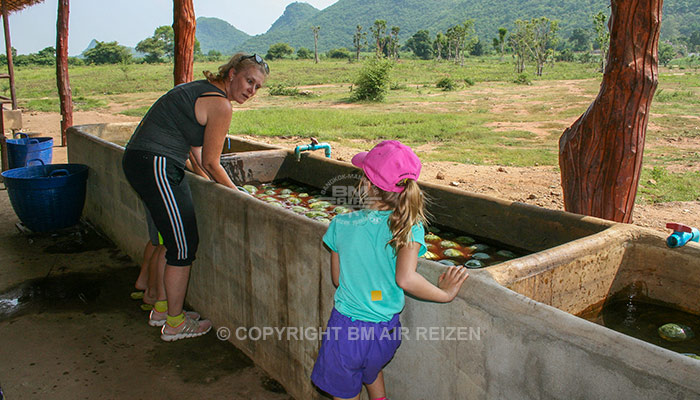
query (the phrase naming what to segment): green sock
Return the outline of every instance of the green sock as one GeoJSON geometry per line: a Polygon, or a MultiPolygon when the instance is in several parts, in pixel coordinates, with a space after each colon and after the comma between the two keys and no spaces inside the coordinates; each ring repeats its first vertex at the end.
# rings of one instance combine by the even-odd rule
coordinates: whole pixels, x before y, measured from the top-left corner
{"type": "Polygon", "coordinates": [[[180,325],[184,320],[185,316],[184,312],[183,312],[177,316],[172,317],[174,316],[167,315],[167,324],[171,327],[176,327],[180,325]]]}
{"type": "Polygon", "coordinates": [[[160,301],[156,301],[155,305],[154,307],[157,312],[166,312],[167,310],[167,300],[164,300],[160,301]]]}

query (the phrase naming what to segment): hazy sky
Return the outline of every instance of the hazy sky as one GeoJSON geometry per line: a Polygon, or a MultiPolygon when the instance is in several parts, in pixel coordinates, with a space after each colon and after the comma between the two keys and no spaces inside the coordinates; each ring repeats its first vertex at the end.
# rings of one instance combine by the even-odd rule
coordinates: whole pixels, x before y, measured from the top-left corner
{"type": "MultiPolygon", "coordinates": [[[[74,56],[80,54],[88,45],[93,38],[100,41],[116,41],[123,45],[133,47],[140,41],[152,35],[156,27],[164,25],[172,25],[173,9],[173,0],[70,0],[69,42],[69,55],[74,56]]],[[[251,35],[263,34],[283,13],[287,5],[294,2],[293,0],[193,0],[196,17],[215,17],[226,21],[238,29],[251,35]]],[[[35,53],[44,48],[56,45],[56,36],[57,0],[45,0],[43,3],[29,7],[22,11],[10,14],[9,19],[11,42],[19,54],[35,53]]],[[[338,0],[304,0],[317,9],[324,9],[338,0]]],[[[4,55],[4,43],[1,44],[2,51],[4,55]]]]}

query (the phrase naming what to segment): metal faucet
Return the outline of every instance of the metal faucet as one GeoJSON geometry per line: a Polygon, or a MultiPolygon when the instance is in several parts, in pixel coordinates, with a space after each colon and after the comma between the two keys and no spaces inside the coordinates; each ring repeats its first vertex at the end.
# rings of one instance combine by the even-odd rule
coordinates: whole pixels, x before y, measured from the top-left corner
{"type": "Polygon", "coordinates": [[[330,159],[331,155],[331,148],[330,144],[326,143],[319,143],[317,139],[311,136],[311,143],[307,145],[300,145],[296,146],[294,151],[297,161],[300,161],[301,157],[301,152],[306,151],[313,151],[319,149],[325,149],[325,156],[330,159]]]}

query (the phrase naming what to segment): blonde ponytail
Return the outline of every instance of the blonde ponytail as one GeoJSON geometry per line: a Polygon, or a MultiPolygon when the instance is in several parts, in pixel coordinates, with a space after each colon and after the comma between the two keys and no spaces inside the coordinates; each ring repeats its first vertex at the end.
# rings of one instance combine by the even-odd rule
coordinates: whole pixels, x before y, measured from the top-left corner
{"type": "Polygon", "coordinates": [[[406,188],[400,193],[385,191],[372,184],[366,176],[360,180],[359,188],[362,198],[371,201],[379,201],[394,210],[388,220],[390,230],[392,234],[392,239],[388,242],[396,251],[409,244],[412,240],[412,227],[419,223],[427,226],[427,220],[425,208],[426,201],[425,197],[416,181],[412,179],[406,179],[400,184],[406,188]]]}

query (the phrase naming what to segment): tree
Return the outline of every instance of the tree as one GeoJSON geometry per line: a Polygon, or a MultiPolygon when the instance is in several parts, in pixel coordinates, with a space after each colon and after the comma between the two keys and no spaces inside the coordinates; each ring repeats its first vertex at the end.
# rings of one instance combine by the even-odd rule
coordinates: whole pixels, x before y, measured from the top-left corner
{"type": "Polygon", "coordinates": [[[506,37],[508,32],[506,28],[502,27],[498,29],[498,37],[493,38],[493,47],[498,51],[500,56],[498,61],[503,61],[503,56],[505,52],[506,37]]]}
{"type": "Polygon", "coordinates": [[[386,43],[387,38],[385,33],[386,31],[386,20],[375,20],[374,25],[370,29],[375,40],[376,50],[376,57],[380,59],[384,52],[384,48],[386,43]]]}
{"type": "Polygon", "coordinates": [[[389,35],[386,40],[388,45],[387,47],[389,56],[396,61],[399,57],[399,31],[402,29],[397,26],[392,26],[389,35]]]}
{"type": "Polygon", "coordinates": [[[354,91],[351,100],[356,101],[382,101],[388,90],[390,79],[390,72],[394,64],[387,60],[373,58],[366,63],[360,72],[358,77],[355,82],[356,89],[354,91]]]}
{"type": "Polygon", "coordinates": [[[599,12],[593,17],[594,21],[594,27],[596,34],[595,42],[600,49],[600,72],[605,72],[606,63],[610,40],[610,35],[606,21],[606,15],[602,11],[599,12]]]}
{"type": "Polygon", "coordinates": [[[418,57],[424,60],[433,59],[433,53],[432,42],[430,38],[429,30],[419,30],[410,38],[406,42],[405,47],[409,49],[418,57]]]}
{"type": "Polygon", "coordinates": [[[216,50],[212,49],[207,54],[207,60],[210,61],[220,61],[222,58],[222,53],[216,50]]]}
{"type": "Polygon", "coordinates": [[[523,73],[526,59],[529,55],[527,46],[528,36],[527,23],[521,20],[517,20],[514,22],[515,26],[515,30],[511,34],[508,39],[511,47],[514,53],[516,65],[516,73],[523,73]]]}
{"type": "Polygon", "coordinates": [[[545,17],[534,18],[527,22],[527,35],[528,39],[526,42],[529,50],[536,64],[537,68],[536,72],[537,76],[541,76],[544,64],[553,54],[553,48],[557,41],[558,21],[552,21],[545,17]]]}
{"type": "Polygon", "coordinates": [[[353,45],[356,51],[356,60],[359,61],[360,59],[360,53],[363,48],[367,46],[367,42],[366,38],[367,34],[361,30],[363,29],[361,25],[357,25],[355,34],[353,36],[353,45]]]}
{"type": "Polygon", "coordinates": [[[270,46],[266,55],[265,58],[269,60],[280,59],[285,57],[294,53],[294,49],[287,43],[277,43],[270,46]]]}
{"type": "Polygon", "coordinates": [[[435,52],[436,56],[436,58],[439,62],[443,57],[444,52],[447,48],[447,38],[442,32],[438,32],[440,33],[437,33],[435,41],[433,43],[433,48],[435,52]]]}
{"type": "Polygon", "coordinates": [[[165,61],[164,58],[172,58],[174,51],[174,31],[172,26],[161,26],[155,29],[154,35],[139,42],[136,47],[136,50],[147,54],[144,58],[147,63],[159,63],[165,61]]]}
{"type": "Polygon", "coordinates": [[[454,26],[449,28],[446,33],[448,46],[448,58],[453,59],[455,63],[458,63],[463,66],[464,64],[464,52],[470,52],[478,38],[475,37],[474,24],[474,20],[466,20],[463,24],[454,26]]]}
{"type": "Polygon", "coordinates": [[[320,28],[320,26],[312,26],[311,29],[313,33],[314,39],[314,53],[315,63],[319,63],[318,50],[318,40],[320,28]]]}
{"type": "Polygon", "coordinates": [[[470,50],[470,55],[475,56],[480,56],[484,54],[484,48],[480,40],[477,39],[477,40],[472,47],[471,52],[470,50]]]}
{"type": "Polygon", "coordinates": [[[126,47],[119,45],[116,41],[110,42],[104,42],[96,41],[96,46],[84,52],[85,59],[91,64],[116,64],[131,59],[131,53],[126,47]]]}
{"type": "Polygon", "coordinates": [[[310,59],[314,58],[314,54],[310,51],[312,50],[302,47],[300,47],[297,51],[297,58],[302,59],[310,59]]]}
{"type": "Polygon", "coordinates": [[[659,61],[665,68],[668,64],[671,60],[675,58],[676,52],[672,45],[668,43],[663,42],[659,43],[658,52],[658,57],[659,61]]]}
{"type": "Polygon", "coordinates": [[[641,170],[645,135],[653,96],[658,83],[658,64],[657,45],[660,32],[662,0],[616,0],[611,3],[610,52],[598,95],[583,115],[562,134],[559,143],[559,161],[565,209],[571,212],[627,223],[632,222],[632,213],[641,170]]]}
{"type": "Polygon", "coordinates": [[[589,31],[581,28],[575,28],[572,32],[568,39],[568,40],[572,45],[574,51],[585,51],[590,49],[591,35],[589,31]]]}

